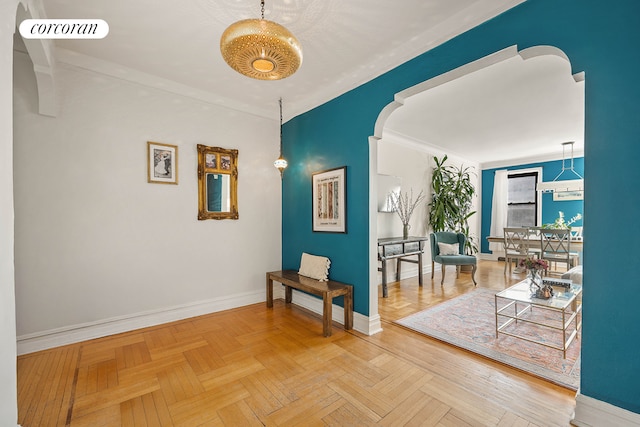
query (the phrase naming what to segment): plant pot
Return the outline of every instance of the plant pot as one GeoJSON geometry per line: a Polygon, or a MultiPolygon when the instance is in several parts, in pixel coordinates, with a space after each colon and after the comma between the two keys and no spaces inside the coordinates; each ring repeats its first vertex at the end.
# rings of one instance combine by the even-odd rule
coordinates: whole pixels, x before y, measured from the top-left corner
{"type": "Polygon", "coordinates": [[[462,272],[469,273],[473,270],[473,266],[471,265],[461,265],[460,267],[460,271],[462,272]]]}

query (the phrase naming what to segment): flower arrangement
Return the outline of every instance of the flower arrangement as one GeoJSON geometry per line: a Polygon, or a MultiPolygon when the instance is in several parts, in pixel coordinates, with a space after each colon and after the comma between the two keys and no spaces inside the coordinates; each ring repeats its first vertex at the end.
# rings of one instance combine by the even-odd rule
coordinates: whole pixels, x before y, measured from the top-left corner
{"type": "Polygon", "coordinates": [[[423,190],[419,193],[415,200],[413,198],[413,191],[411,188],[410,193],[401,191],[397,192],[391,192],[389,199],[391,207],[398,215],[403,225],[403,238],[407,238],[408,234],[409,222],[414,210],[425,197],[423,190]]]}
{"type": "Polygon", "coordinates": [[[582,219],[582,216],[579,212],[568,221],[565,221],[564,214],[562,211],[558,211],[559,216],[555,219],[554,223],[548,224],[544,224],[541,228],[558,229],[570,229],[572,224],[581,219],[582,219]]]}
{"type": "Polygon", "coordinates": [[[541,271],[547,270],[549,266],[547,260],[530,257],[521,260],[519,264],[520,266],[525,268],[529,271],[530,289],[534,297],[546,299],[551,298],[554,294],[551,286],[543,284],[541,277],[541,271]]]}
{"type": "Polygon", "coordinates": [[[521,260],[519,264],[520,266],[525,268],[530,271],[534,269],[537,273],[542,270],[547,270],[549,266],[547,260],[530,257],[528,257],[521,260]]]}

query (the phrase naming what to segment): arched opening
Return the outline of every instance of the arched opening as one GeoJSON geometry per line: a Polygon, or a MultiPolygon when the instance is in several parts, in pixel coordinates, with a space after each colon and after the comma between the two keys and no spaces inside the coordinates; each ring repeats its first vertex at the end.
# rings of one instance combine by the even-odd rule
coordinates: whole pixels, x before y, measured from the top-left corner
{"type": "MultiPolygon", "coordinates": [[[[38,98],[38,114],[55,117],[57,113],[57,106],[55,76],[55,64],[53,44],[51,40],[43,39],[23,39],[16,30],[14,37],[14,50],[20,52],[27,54],[33,64],[33,70],[35,75],[38,98]]],[[[34,2],[29,8],[25,3],[17,8],[16,21],[17,25],[26,19],[35,19],[44,17],[44,12],[37,9],[34,2]]]]}
{"type": "MultiPolygon", "coordinates": [[[[481,168],[493,168],[536,161],[558,160],[562,152],[562,142],[569,140],[575,141],[577,157],[582,155],[584,144],[584,77],[582,73],[572,74],[569,60],[563,52],[551,46],[538,46],[519,51],[515,45],[397,93],[393,102],[387,105],[379,114],[370,143],[370,317],[379,321],[379,278],[376,242],[383,232],[400,233],[400,221],[391,214],[380,214],[376,208],[378,174],[394,174],[392,168],[381,170],[380,165],[389,158],[388,152],[379,148],[390,141],[413,152],[413,160],[422,153],[428,157],[448,155],[456,161],[477,166],[479,175],[481,168]],[[494,78],[506,93],[491,95],[493,89],[487,82],[487,75],[497,72],[494,78]],[[481,106],[472,106],[472,99],[483,99],[481,106]],[[564,99],[567,89],[572,99],[564,99]],[[383,226],[379,215],[386,215],[383,226]],[[448,131],[457,126],[455,134],[448,131]],[[556,107],[564,111],[560,114],[556,107]]],[[[476,217],[471,229],[481,241],[486,239],[481,201],[479,197],[476,217]]],[[[429,179],[432,163],[424,162],[424,169],[415,175],[424,177],[424,188],[413,188],[414,193],[421,189],[430,194],[429,179]]],[[[426,268],[420,274],[428,273],[431,255],[427,244],[424,256],[426,268]]],[[[488,259],[493,257],[484,247],[478,257],[488,259]]],[[[428,224],[423,220],[416,231],[428,232],[428,224]]],[[[482,181],[478,179],[478,192],[480,196],[493,190],[480,188],[482,181]]],[[[397,170],[408,165],[400,158],[395,166],[397,170]]],[[[417,275],[417,268],[412,272],[403,268],[407,273],[417,275]]]]}
{"type": "MultiPolygon", "coordinates": [[[[14,236],[15,232],[13,178],[13,150],[14,146],[12,78],[14,71],[13,52],[20,37],[16,32],[16,23],[29,17],[41,17],[28,7],[36,8],[35,3],[14,0],[1,3],[0,14],[3,20],[2,28],[8,31],[1,32],[0,48],[2,52],[0,64],[0,81],[4,82],[1,88],[3,104],[0,108],[2,121],[1,130],[0,157],[3,161],[2,174],[2,205],[0,209],[0,241],[2,241],[2,262],[0,268],[3,319],[0,323],[2,341],[0,359],[3,369],[0,375],[3,379],[1,393],[3,402],[0,406],[0,419],[17,421],[16,331],[15,267],[14,236]]],[[[54,92],[52,65],[54,61],[49,51],[44,50],[45,43],[35,42],[28,46],[21,43],[22,50],[30,52],[33,58],[33,68],[41,77],[38,89],[42,89],[39,113],[50,114],[55,110],[55,98],[47,95],[54,92]]]]}
{"type": "Polygon", "coordinates": [[[0,418],[8,421],[12,419],[18,422],[17,405],[17,389],[16,366],[17,347],[16,343],[17,325],[15,320],[17,291],[15,284],[15,248],[14,177],[13,156],[15,149],[14,108],[13,85],[16,75],[23,77],[16,66],[15,59],[18,55],[30,70],[28,78],[32,79],[31,88],[33,105],[29,108],[36,113],[55,117],[57,106],[55,93],[54,62],[51,40],[35,40],[23,41],[15,25],[25,19],[42,18],[43,14],[37,3],[16,0],[3,3],[0,15],[5,17],[4,28],[11,30],[2,33],[3,60],[0,69],[1,80],[6,83],[2,98],[5,104],[2,108],[2,118],[7,126],[0,126],[3,130],[0,158],[6,161],[2,169],[4,190],[0,191],[3,195],[3,201],[0,213],[1,231],[3,246],[3,266],[0,270],[3,285],[2,294],[4,319],[10,319],[2,322],[3,340],[1,355],[2,364],[6,369],[2,374],[2,389],[3,403],[0,407],[0,418]]]}

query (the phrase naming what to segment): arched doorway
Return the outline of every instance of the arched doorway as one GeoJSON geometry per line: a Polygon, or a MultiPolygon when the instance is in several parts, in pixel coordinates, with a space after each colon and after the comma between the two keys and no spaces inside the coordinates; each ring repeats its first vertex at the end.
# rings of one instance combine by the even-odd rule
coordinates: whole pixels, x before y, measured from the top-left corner
{"type": "MultiPolygon", "coordinates": [[[[394,100],[381,111],[376,122],[374,133],[370,138],[370,243],[370,316],[375,317],[378,313],[378,285],[380,281],[375,243],[381,235],[379,214],[376,209],[377,185],[378,173],[403,173],[407,161],[396,159],[396,164],[380,167],[389,156],[379,156],[381,144],[392,142],[413,151],[413,157],[423,155],[440,157],[446,154],[460,162],[471,163],[478,167],[495,167],[517,161],[523,163],[532,158],[544,159],[558,158],[562,154],[561,141],[574,140],[579,154],[584,149],[584,73],[572,74],[570,61],[563,52],[553,46],[538,46],[519,51],[516,46],[512,46],[397,93],[394,100]],[[480,99],[480,106],[473,106],[474,99],[480,99]]],[[[486,238],[482,233],[482,213],[479,199],[478,210],[472,230],[481,240],[486,238]]],[[[430,176],[431,164],[425,162],[419,175],[430,176]]],[[[428,178],[421,188],[411,188],[430,194],[428,178]]],[[[395,229],[387,226],[384,232],[400,233],[398,222],[395,229]]],[[[421,228],[426,234],[429,225],[423,222],[421,228]]],[[[425,259],[431,259],[427,248],[425,259]]]]}

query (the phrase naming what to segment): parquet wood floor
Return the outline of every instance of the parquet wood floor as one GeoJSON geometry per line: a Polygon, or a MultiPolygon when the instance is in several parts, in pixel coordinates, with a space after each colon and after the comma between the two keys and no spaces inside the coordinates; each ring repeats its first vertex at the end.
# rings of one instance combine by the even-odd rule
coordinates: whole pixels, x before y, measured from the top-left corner
{"type": "MultiPolygon", "coordinates": [[[[309,426],[324,425],[347,426],[489,426],[568,426],[574,407],[574,393],[486,359],[424,337],[394,325],[389,321],[473,289],[468,273],[456,280],[452,272],[441,289],[437,272],[435,282],[425,277],[423,289],[418,289],[416,278],[389,285],[389,298],[379,300],[384,331],[371,337],[354,331],[346,332],[336,323],[332,337],[322,338],[322,317],[295,306],[285,306],[282,300],[276,300],[271,311],[263,303],[21,356],[18,360],[18,391],[19,423],[23,426],[309,426]]],[[[515,275],[505,279],[500,262],[480,262],[477,278],[479,285],[501,287],[520,279],[515,275]]]]}

